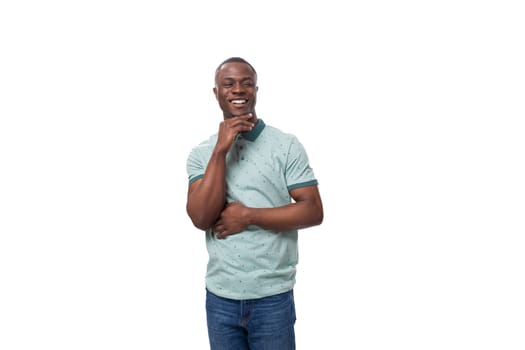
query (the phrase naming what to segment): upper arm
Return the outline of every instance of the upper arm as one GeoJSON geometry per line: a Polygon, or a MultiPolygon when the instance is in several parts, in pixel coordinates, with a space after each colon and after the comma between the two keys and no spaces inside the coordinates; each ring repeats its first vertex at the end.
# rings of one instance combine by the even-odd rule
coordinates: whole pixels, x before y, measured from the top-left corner
{"type": "Polygon", "coordinates": [[[323,205],[319,191],[317,185],[311,185],[297,188],[290,191],[289,192],[291,196],[297,205],[301,205],[306,211],[304,213],[309,219],[311,225],[319,224],[323,221],[324,215],[323,205]]]}
{"type": "Polygon", "coordinates": [[[202,178],[197,180],[196,180],[190,183],[188,187],[188,200],[190,195],[196,188],[197,188],[202,180],[202,178]]]}
{"type": "Polygon", "coordinates": [[[322,202],[319,191],[317,185],[310,186],[301,187],[290,190],[290,195],[295,202],[307,201],[322,207],[322,202]]]}
{"type": "Polygon", "coordinates": [[[311,205],[311,209],[313,209],[322,216],[322,203],[315,176],[313,170],[310,166],[308,157],[306,151],[300,141],[296,137],[292,137],[288,151],[285,174],[288,190],[290,195],[296,203],[304,202],[311,205]]]}

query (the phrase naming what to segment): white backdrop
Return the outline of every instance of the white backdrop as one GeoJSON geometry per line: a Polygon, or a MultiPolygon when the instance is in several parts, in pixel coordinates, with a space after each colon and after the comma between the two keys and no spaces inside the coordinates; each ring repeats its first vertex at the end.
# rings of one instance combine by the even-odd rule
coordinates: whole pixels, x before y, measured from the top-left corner
{"type": "Polygon", "coordinates": [[[185,212],[187,183],[186,158],[191,148],[217,130],[221,114],[212,93],[214,68],[225,58],[240,55],[252,63],[259,73],[258,115],[268,123],[298,136],[308,151],[325,205],[325,223],[300,232],[300,258],[296,288],[298,349],[521,349],[525,348],[524,219],[525,205],[524,126],[524,14],[515,1],[456,1],[276,2],[224,1],[194,2],[105,0],[101,1],[3,1],[0,5],[0,349],[207,349],[204,303],[204,275],[207,256],[202,233],[193,227],[185,212]]]}

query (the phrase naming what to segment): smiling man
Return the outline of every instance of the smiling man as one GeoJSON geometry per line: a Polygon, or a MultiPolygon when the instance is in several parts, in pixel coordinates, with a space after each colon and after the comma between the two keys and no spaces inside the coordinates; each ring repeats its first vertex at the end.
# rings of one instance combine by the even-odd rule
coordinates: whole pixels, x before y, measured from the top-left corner
{"type": "Polygon", "coordinates": [[[206,244],[209,256],[206,277],[206,303],[208,330],[211,349],[220,350],[264,349],[281,350],[295,349],[295,309],[293,294],[298,256],[297,246],[298,230],[320,224],[323,219],[323,207],[316,180],[304,148],[296,137],[266,124],[256,115],[257,73],[250,63],[239,57],[232,57],[221,63],[215,73],[215,85],[213,91],[223,113],[218,132],[192,150],[187,161],[189,180],[187,212],[194,225],[206,233],[206,244]]]}

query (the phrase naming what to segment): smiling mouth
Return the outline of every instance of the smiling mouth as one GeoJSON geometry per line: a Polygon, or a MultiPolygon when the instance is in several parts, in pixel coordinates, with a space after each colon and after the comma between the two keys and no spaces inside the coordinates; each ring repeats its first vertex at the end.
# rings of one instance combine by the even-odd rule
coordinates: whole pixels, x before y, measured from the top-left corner
{"type": "Polygon", "coordinates": [[[246,99],[234,99],[229,101],[231,104],[238,105],[243,105],[247,103],[249,101],[246,99]]]}

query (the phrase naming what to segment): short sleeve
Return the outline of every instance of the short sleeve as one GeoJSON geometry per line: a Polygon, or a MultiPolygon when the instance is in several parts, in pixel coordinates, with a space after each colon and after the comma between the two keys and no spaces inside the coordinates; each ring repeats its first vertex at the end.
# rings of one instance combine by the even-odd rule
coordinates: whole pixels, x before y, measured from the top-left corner
{"type": "Polygon", "coordinates": [[[310,166],[308,157],[303,146],[296,137],[293,137],[290,144],[287,159],[285,176],[288,190],[292,190],[297,188],[314,185],[318,184],[313,171],[310,166]]]}
{"type": "Polygon", "coordinates": [[[187,172],[189,181],[189,185],[190,184],[204,176],[206,164],[204,164],[203,160],[198,147],[195,147],[190,153],[187,160],[187,172]]]}

